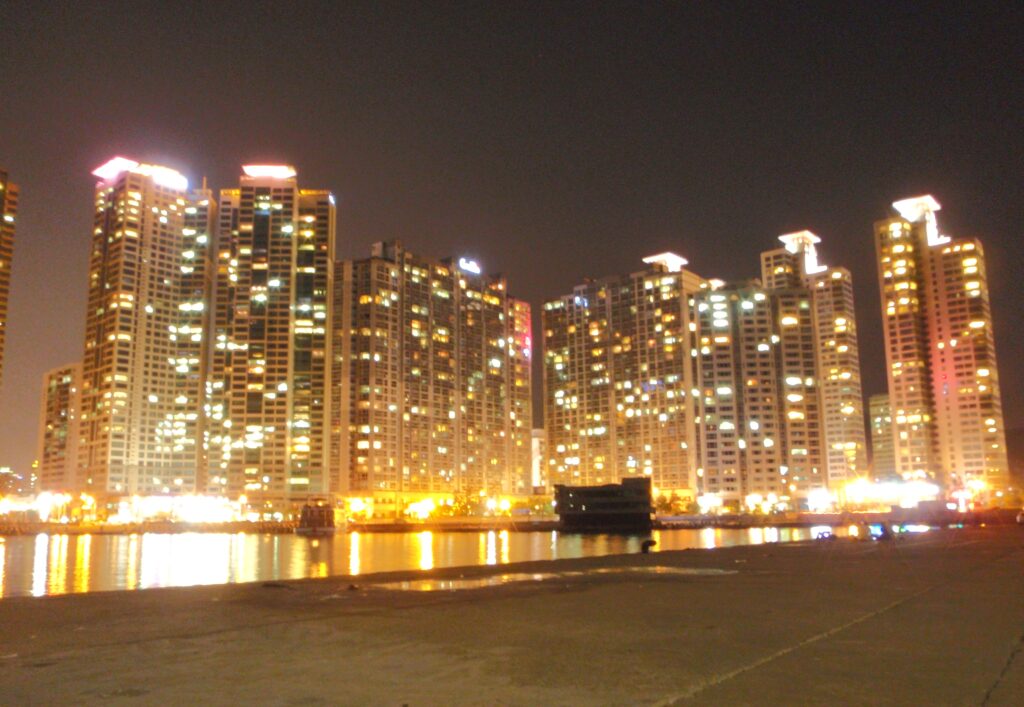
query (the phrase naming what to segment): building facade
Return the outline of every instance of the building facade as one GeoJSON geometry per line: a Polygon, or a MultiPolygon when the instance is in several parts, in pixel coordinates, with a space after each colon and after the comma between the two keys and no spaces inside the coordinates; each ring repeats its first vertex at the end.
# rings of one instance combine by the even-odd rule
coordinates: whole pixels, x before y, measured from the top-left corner
{"type": "Polygon", "coordinates": [[[769,290],[756,281],[719,286],[696,296],[697,348],[702,479],[701,490],[734,507],[742,506],[749,496],[774,497],[780,502],[800,503],[814,490],[827,486],[821,417],[820,380],[815,353],[814,313],[810,291],[801,287],[769,290]]]}
{"type": "Polygon", "coordinates": [[[884,328],[896,474],[904,478],[931,478],[952,489],[968,486],[984,489],[1001,489],[1009,483],[1006,447],[985,260],[981,242],[977,239],[953,239],[940,233],[936,215],[941,206],[932,196],[923,196],[894,202],[895,216],[875,223],[875,237],[884,328]]]}
{"type": "Polygon", "coordinates": [[[504,277],[484,275],[476,263],[465,258],[436,260],[410,253],[398,242],[374,244],[371,258],[338,263],[334,294],[332,469],[336,489],[371,499],[380,515],[400,514],[406,504],[427,498],[447,499],[456,496],[529,493],[531,408],[530,363],[532,352],[529,305],[509,295],[504,277]]]}
{"type": "Polygon", "coordinates": [[[548,457],[547,453],[546,432],[545,428],[534,428],[531,434],[531,492],[537,494],[549,494],[553,491],[547,479],[548,457]]]}
{"type": "Polygon", "coordinates": [[[180,320],[183,254],[194,246],[186,236],[186,211],[192,202],[186,178],[173,169],[117,157],[96,169],[95,209],[89,268],[88,302],[82,372],[79,459],[74,488],[102,497],[194,491],[197,466],[195,430],[189,431],[188,420],[198,414],[181,385],[180,342],[171,331],[180,320]]]}
{"type": "Polygon", "coordinates": [[[3,383],[3,368],[8,316],[8,305],[15,232],[17,217],[19,190],[16,184],[9,180],[7,172],[0,168],[0,387],[3,383]]]}
{"type": "Polygon", "coordinates": [[[872,477],[878,480],[891,480],[896,477],[892,421],[892,417],[888,394],[883,393],[870,396],[869,401],[869,415],[872,445],[872,477]]]}
{"type": "Polygon", "coordinates": [[[295,168],[285,165],[246,165],[237,188],[221,190],[217,207],[218,235],[211,276],[215,282],[211,328],[212,350],[208,366],[206,438],[208,447],[205,491],[234,498],[245,495],[250,503],[268,510],[287,507],[330,493],[327,453],[330,299],[333,277],[336,219],[334,196],[328,191],[299,189],[295,168]]]}
{"type": "Polygon", "coordinates": [[[40,421],[39,444],[37,457],[39,465],[37,471],[40,489],[46,491],[69,491],[76,488],[76,474],[78,454],[81,395],[82,364],[76,363],[53,369],[44,374],[42,384],[42,404],[40,421]]]}
{"type": "Polygon", "coordinates": [[[542,317],[544,336],[544,412],[548,461],[546,475],[547,484],[589,485],[619,482],[622,478],[649,477],[659,494],[672,494],[691,499],[696,495],[698,466],[695,408],[696,370],[692,354],[695,324],[692,318],[692,299],[708,285],[704,279],[685,268],[686,259],[670,252],[644,258],[647,268],[639,272],[592,281],[577,286],[572,293],[544,303],[542,317]]]}

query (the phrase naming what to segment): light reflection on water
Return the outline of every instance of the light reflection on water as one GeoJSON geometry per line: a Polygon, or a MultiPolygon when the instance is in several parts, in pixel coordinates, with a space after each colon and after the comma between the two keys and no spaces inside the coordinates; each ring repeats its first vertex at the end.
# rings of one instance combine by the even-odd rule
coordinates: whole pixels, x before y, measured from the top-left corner
{"type": "MultiPolygon", "coordinates": [[[[503,530],[477,532],[343,533],[331,538],[310,539],[290,535],[206,533],[107,535],[46,535],[0,538],[0,596],[37,596],[96,591],[260,581],[472,565],[502,565],[521,561],[558,559],[640,552],[641,537],[563,534],[556,532],[516,533],[503,530]]],[[[711,548],[812,539],[812,530],[799,528],[761,528],[739,529],[706,528],[698,530],[654,530],[655,552],[693,548],[711,548]]]]}

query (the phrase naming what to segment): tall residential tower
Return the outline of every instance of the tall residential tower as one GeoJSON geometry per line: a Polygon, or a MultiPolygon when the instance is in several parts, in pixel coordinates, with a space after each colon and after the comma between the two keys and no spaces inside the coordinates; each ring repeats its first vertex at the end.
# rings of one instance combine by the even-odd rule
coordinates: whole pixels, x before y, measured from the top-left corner
{"type": "MultiPolygon", "coordinates": [[[[187,235],[186,215],[192,203],[186,178],[172,168],[116,157],[95,170],[96,184],[82,376],[81,440],[74,488],[103,496],[183,492],[195,490],[199,448],[197,396],[198,379],[189,376],[191,353],[183,353],[176,327],[180,326],[183,308],[205,306],[199,301],[181,298],[183,265],[198,256],[193,239],[187,235]]],[[[189,348],[195,332],[188,330],[189,348]]]]}
{"type": "Polygon", "coordinates": [[[295,168],[285,165],[246,165],[237,188],[221,190],[217,216],[219,224],[213,275],[216,281],[212,317],[213,345],[208,384],[208,473],[203,490],[235,498],[244,494],[267,509],[280,508],[330,492],[327,450],[330,307],[335,240],[335,202],[329,191],[299,189],[295,168]]]}
{"type": "Polygon", "coordinates": [[[821,406],[821,428],[825,453],[825,480],[833,489],[843,482],[865,474],[867,470],[867,452],[857,330],[855,314],[852,273],[844,267],[832,267],[819,263],[816,248],[821,239],[809,230],[779,236],[784,247],[762,253],[762,281],[766,287],[775,290],[804,288],[809,291],[813,314],[811,325],[819,370],[821,406]]]}
{"type": "Polygon", "coordinates": [[[940,233],[936,216],[941,205],[930,195],[896,201],[893,205],[897,215],[874,224],[886,351],[896,473],[905,478],[932,478],[952,489],[968,486],[998,489],[1008,484],[1008,466],[985,259],[979,239],[953,239],[940,233]]]}

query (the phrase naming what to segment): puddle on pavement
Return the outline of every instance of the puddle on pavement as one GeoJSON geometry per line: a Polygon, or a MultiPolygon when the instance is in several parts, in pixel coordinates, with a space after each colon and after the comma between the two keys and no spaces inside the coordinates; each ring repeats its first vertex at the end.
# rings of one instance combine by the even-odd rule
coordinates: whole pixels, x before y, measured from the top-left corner
{"type": "Polygon", "coordinates": [[[548,579],[557,578],[557,574],[535,574],[518,573],[514,574],[504,574],[485,577],[442,579],[425,579],[375,584],[374,587],[393,590],[414,591],[450,591],[498,586],[507,584],[534,581],[543,581],[548,579]]]}
{"type": "Polygon", "coordinates": [[[698,568],[655,566],[643,567],[599,568],[593,570],[573,571],[558,573],[513,573],[471,578],[423,579],[373,584],[374,588],[391,590],[428,592],[437,591],[452,591],[501,586],[514,583],[537,582],[599,574],[638,574],[704,576],[714,576],[736,574],[737,570],[728,570],[713,568],[698,568]]]}
{"type": "Polygon", "coordinates": [[[600,574],[617,573],[634,573],[653,574],[676,575],[723,575],[736,574],[737,570],[728,570],[712,568],[669,567],[662,566],[645,567],[602,568],[583,573],[584,574],[596,573],[600,574]]]}

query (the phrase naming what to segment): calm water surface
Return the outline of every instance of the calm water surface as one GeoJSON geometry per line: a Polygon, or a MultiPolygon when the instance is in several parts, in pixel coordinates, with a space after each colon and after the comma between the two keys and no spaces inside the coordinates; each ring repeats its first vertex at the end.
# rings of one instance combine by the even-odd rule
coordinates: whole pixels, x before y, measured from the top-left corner
{"type": "MultiPolygon", "coordinates": [[[[291,535],[194,533],[123,535],[38,535],[0,538],[0,597],[53,595],[71,593],[319,577],[471,565],[494,565],[525,561],[573,558],[639,552],[642,538],[600,535],[577,535],[554,532],[511,533],[507,531],[465,532],[423,532],[415,533],[342,533],[328,539],[309,539],[291,535]]],[[[813,538],[817,529],[796,528],[711,529],[655,531],[656,551],[795,541],[813,538]]]]}

